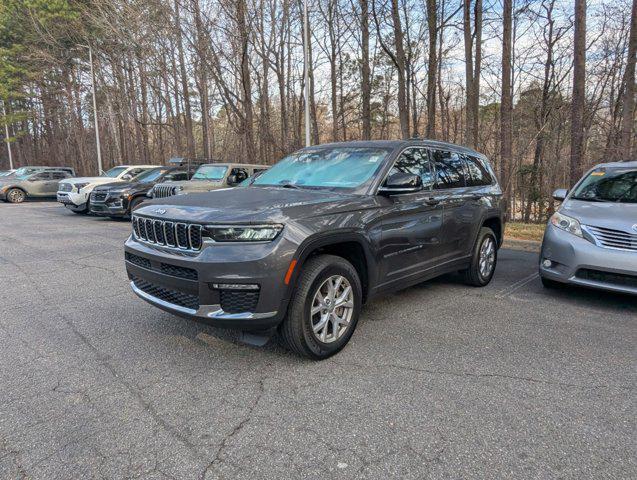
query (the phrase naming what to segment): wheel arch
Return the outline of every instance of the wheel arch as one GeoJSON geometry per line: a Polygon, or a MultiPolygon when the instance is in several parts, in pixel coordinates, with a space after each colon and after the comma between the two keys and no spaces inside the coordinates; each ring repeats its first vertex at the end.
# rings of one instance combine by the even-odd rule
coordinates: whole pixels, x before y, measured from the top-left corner
{"type": "Polygon", "coordinates": [[[299,275],[308,259],[321,254],[329,254],[341,257],[350,262],[358,272],[363,290],[363,303],[366,300],[376,274],[376,269],[369,241],[363,234],[356,232],[341,232],[309,238],[299,248],[299,254],[295,257],[296,263],[291,280],[289,293],[290,298],[299,275]]]}

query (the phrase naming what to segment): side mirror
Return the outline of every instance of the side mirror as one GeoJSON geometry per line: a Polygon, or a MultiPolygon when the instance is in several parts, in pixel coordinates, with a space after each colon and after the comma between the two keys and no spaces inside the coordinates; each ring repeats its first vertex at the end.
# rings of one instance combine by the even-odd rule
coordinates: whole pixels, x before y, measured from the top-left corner
{"type": "Polygon", "coordinates": [[[132,180],[133,176],[130,174],[126,174],[121,177],[122,180],[127,181],[132,180]]]}
{"type": "Polygon", "coordinates": [[[386,195],[404,194],[417,192],[423,190],[423,185],[421,177],[418,175],[406,173],[397,173],[388,177],[379,190],[379,193],[386,195]]]}
{"type": "Polygon", "coordinates": [[[552,195],[553,199],[558,200],[556,201],[561,201],[565,200],[568,194],[568,190],[566,189],[558,189],[554,191],[552,195]]]}

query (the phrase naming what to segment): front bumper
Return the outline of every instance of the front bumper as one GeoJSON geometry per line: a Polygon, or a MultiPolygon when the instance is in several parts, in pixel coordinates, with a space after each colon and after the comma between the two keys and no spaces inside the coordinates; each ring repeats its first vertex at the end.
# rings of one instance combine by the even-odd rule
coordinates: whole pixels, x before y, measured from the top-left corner
{"type": "Polygon", "coordinates": [[[545,233],[541,251],[539,272],[542,277],[554,281],[617,292],[637,295],[637,252],[600,247],[584,239],[559,229],[549,223],[545,233]],[[553,264],[548,268],[543,265],[544,260],[550,260],[553,264]]]}
{"type": "Polygon", "coordinates": [[[57,201],[67,206],[81,207],[85,205],[89,199],[89,193],[83,192],[63,192],[57,191],[57,201]]]}
{"type": "Polygon", "coordinates": [[[125,244],[126,268],[133,292],[146,301],[161,309],[177,315],[201,321],[216,326],[247,331],[269,330],[281,322],[286,312],[288,300],[288,288],[283,282],[294,251],[288,241],[280,239],[268,243],[242,244],[207,244],[197,253],[187,253],[139,242],[131,237],[125,244]],[[240,290],[225,287],[219,284],[246,285],[257,285],[259,290],[240,290]]]}
{"type": "Polygon", "coordinates": [[[128,213],[128,209],[129,201],[127,196],[111,196],[107,194],[105,197],[97,197],[94,191],[90,197],[90,207],[91,213],[100,216],[126,216],[128,213]]]}

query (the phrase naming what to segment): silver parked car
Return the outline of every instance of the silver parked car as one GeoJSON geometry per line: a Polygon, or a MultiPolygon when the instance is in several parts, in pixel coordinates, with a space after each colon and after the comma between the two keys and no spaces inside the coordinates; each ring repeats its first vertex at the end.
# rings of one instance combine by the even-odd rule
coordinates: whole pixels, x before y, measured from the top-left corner
{"type": "Polygon", "coordinates": [[[572,284],[632,294],[637,294],[637,161],[601,164],[589,171],[571,191],[557,190],[552,196],[557,200],[563,200],[561,207],[550,219],[545,233],[541,251],[539,272],[543,283],[546,287],[554,287],[563,284],[572,284]]]}
{"type": "Polygon", "coordinates": [[[58,189],[58,183],[62,180],[72,177],[72,173],[67,170],[57,170],[47,169],[34,172],[20,173],[19,169],[12,175],[0,179],[0,199],[12,203],[21,203],[28,197],[55,197],[58,189]]]}

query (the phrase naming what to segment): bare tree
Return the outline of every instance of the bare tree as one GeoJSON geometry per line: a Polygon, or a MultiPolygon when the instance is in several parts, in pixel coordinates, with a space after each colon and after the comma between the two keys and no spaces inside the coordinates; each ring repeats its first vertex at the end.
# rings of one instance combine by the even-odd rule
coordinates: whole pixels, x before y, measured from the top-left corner
{"type": "Polygon", "coordinates": [[[584,121],[586,66],[586,0],[575,0],[574,33],[574,49],[573,88],[571,116],[571,137],[570,170],[570,184],[573,185],[578,181],[582,174],[584,143],[584,121]]]}

